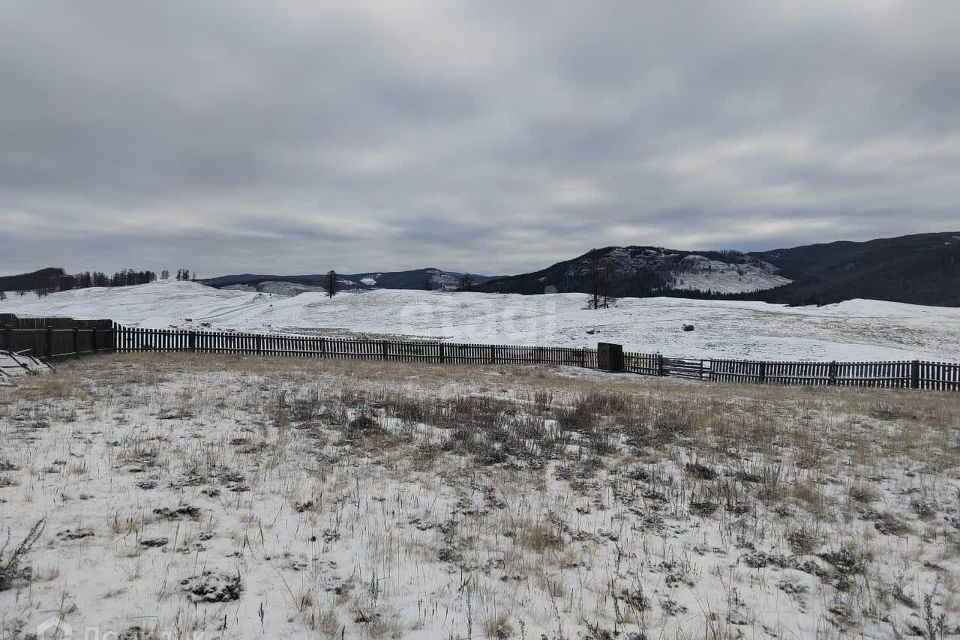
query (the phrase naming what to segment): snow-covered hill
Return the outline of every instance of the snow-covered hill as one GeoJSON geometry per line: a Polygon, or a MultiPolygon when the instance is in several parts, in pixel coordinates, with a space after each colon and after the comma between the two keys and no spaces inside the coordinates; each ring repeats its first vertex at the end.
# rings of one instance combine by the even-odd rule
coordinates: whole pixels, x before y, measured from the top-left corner
{"type": "Polygon", "coordinates": [[[155,328],[178,327],[341,334],[350,333],[416,336],[466,342],[543,345],[594,346],[597,341],[620,342],[629,350],[657,352],[672,356],[831,360],[922,359],[960,361],[960,309],[857,300],[821,307],[789,307],[758,302],[709,301],[668,298],[622,299],[615,308],[594,311],[585,308],[585,294],[551,294],[536,296],[431,291],[385,290],[342,293],[330,299],[324,293],[309,292],[293,297],[216,289],[190,282],[159,282],[135,287],[84,289],[52,294],[44,298],[13,296],[0,303],[0,311],[28,315],[58,315],[82,318],[110,318],[125,324],[155,328]],[[680,325],[694,323],[696,331],[683,332],[680,325]]]}
{"type": "MultiPolygon", "coordinates": [[[[601,251],[602,261],[611,267],[614,274],[628,276],[646,271],[669,274],[673,280],[667,284],[675,289],[712,291],[722,293],[735,293],[757,291],[771,288],[792,282],[787,278],[777,275],[778,269],[770,263],[741,256],[732,256],[724,260],[695,253],[681,252],[667,249],[643,247],[613,247],[601,251]]],[[[586,276],[589,269],[587,260],[579,259],[569,266],[567,276],[586,276]]]]}
{"type": "MultiPolygon", "coordinates": [[[[412,289],[417,290],[454,289],[466,274],[432,268],[393,272],[368,272],[356,274],[337,273],[340,290],[353,289],[412,289]]],[[[328,274],[322,274],[282,276],[250,274],[228,275],[202,280],[199,283],[220,288],[254,291],[257,284],[270,285],[261,289],[267,292],[273,291],[285,295],[296,295],[305,291],[320,290],[327,286],[328,274]]],[[[494,276],[471,274],[471,283],[483,283],[495,278],[494,276]]]]}
{"type": "Polygon", "coordinates": [[[656,295],[670,289],[709,291],[715,293],[743,293],[760,291],[788,284],[792,281],[779,273],[779,269],[769,262],[743,254],[714,252],[697,253],[654,247],[608,247],[591,251],[574,259],[557,263],[540,271],[495,279],[479,287],[481,291],[508,293],[537,294],[548,292],[589,292],[599,277],[614,296],[639,296],[656,295]]]}

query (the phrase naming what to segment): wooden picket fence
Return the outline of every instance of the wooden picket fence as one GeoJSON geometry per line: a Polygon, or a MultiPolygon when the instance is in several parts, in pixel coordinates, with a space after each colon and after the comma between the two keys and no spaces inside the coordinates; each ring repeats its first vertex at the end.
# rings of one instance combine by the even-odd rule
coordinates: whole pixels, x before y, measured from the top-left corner
{"type": "Polygon", "coordinates": [[[609,359],[610,348],[621,352],[623,347],[602,343],[605,355],[601,363],[597,349],[581,348],[452,343],[446,342],[349,339],[297,335],[127,327],[108,320],[74,320],[70,318],[18,318],[9,314],[0,314],[0,349],[48,360],[108,351],[127,352],[185,352],[206,354],[267,355],[312,358],[352,359],[449,364],[476,364],[499,365],[539,364],[597,369],[615,363],[616,370],[643,375],[680,377],[705,381],[789,385],[896,388],[947,391],[960,391],[960,364],[920,361],[865,362],[803,362],[670,358],[657,354],[622,352],[622,358],[609,359]]]}
{"type": "Polygon", "coordinates": [[[749,361],[714,359],[709,361],[709,368],[704,379],[725,382],[743,382],[767,384],[896,388],[907,388],[946,391],[960,391],[960,364],[919,361],[851,362],[803,362],[749,361]]]}
{"type": "Polygon", "coordinates": [[[596,350],[583,348],[550,347],[383,340],[345,339],[311,336],[212,331],[197,331],[137,328],[116,325],[114,329],[115,347],[118,352],[154,351],[250,355],[273,355],[312,358],[353,359],[450,364],[544,364],[596,368],[596,350]]]}
{"type": "MultiPolygon", "coordinates": [[[[221,354],[274,355],[315,358],[354,359],[451,364],[490,364],[495,365],[538,364],[572,366],[595,369],[599,367],[597,349],[383,340],[339,339],[322,337],[230,332],[132,328],[116,325],[114,330],[116,351],[174,351],[221,354]]],[[[886,362],[777,362],[718,359],[692,359],[670,358],[657,354],[623,352],[622,371],[644,375],[681,377],[706,381],[795,385],[898,388],[960,391],[960,364],[908,361],[886,362]]]]}

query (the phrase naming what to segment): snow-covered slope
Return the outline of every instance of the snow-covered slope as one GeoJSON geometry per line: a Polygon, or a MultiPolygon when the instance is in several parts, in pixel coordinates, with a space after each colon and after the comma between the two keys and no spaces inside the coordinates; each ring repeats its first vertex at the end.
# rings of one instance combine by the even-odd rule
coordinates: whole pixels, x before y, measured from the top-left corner
{"type": "Polygon", "coordinates": [[[483,292],[537,294],[548,292],[586,292],[591,290],[598,278],[605,282],[605,286],[616,296],[639,296],[656,295],[670,289],[711,291],[715,293],[745,293],[774,288],[791,282],[771,263],[745,254],[714,252],[697,253],[653,247],[630,246],[596,249],[571,260],[560,262],[539,271],[494,279],[478,288],[483,292]]]}
{"type": "Polygon", "coordinates": [[[290,282],[280,281],[266,281],[256,285],[240,284],[230,285],[222,288],[228,290],[251,292],[259,292],[286,296],[293,296],[308,292],[323,292],[325,288],[318,286],[313,286],[290,282]]]}
{"type": "Polygon", "coordinates": [[[622,299],[615,308],[594,311],[585,308],[585,294],[558,294],[534,296],[430,291],[388,290],[342,293],[331,299],[323,293],[309,292],[293,297],[216,289],[190,282],[160,282],[136,287],[84,289],[52,294],[44,298],[14,296],[0,303],[0,313],[70,316],[80,318],[110,318],[125,324],[155,328],[180,327],[342,334],[352,332],[371,334],[417,336],[467,342],[544,345],[595,346],[597,341],[620,342],[629,350],[659,352],[673,356],[830,360],[922,359],[960,361],[960,309],[857,300],[821,307],[788,307],[757,302],[708,301],[667,298],[622,299]],[[694,332],[682,332],[682,323],[695,324],[694,332]]]}
{"type": "Polygon", "coordinates": [[[673,276],[672,289],[711,291],[715,293],[737,293],[764,290],[791,283],[791,280],[777,274],[776,268],[765,262],[747,262],[742,264],[730,263],[708,258],[697,254],[692,254],[679,259],[673,276]]]}
{"type": "MultiPolygon", "coordinates": [[[[708,257],[700,254],[680,252],[667,249],[635,247],[613,247],[601,251],[605,262],[610,265],[617,274],[631,274],[646,270],[669,274],[673,277],[669,285],[676,289],[710,291],[722,293],[736,293],[763,290],[786,284],[792,281],[777,274],[778,269],[770,263],[739,256],[735,259],[732,255],[728,261],[708,257]]],[[[585,275],[589,267],[581,260],[572,265],[568,271],[569,275],[585,275]]]]}
{"type": "MultiPolygon", "coordinates": [[[[465,274],[430,267],[429,268],[392,272],[368,272],[356,274],[337,273],[340,290],[351,289],[368,289],[372,288],[429,290],[436,289],[451,289],[456,287],[465,274]]],[[[325,288],[328,277],[326,273],[321,274],[277,276],[250,274],[226,275],[199,281],[203,284],[220,288],[230,288],[253,291],[258,283],[282,283],[293,286],[299,285],[307,287],[325,288]]],[[[494,276],[471,274],[471,281],[475,283],[483,283],[495,278],[494,276]]],[[[297,295],[300,291],[290,288],[286,290],[276,289],[284,295],[297,295]]]]}

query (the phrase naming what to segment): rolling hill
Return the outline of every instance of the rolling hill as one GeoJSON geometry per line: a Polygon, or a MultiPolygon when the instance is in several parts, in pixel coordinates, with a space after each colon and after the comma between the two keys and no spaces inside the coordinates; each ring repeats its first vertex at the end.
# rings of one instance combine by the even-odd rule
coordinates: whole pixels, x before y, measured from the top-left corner
{"type": "MultiPolygon", "coordinates": [[[[455,287],[464,274],[433,268],[424,268],[413,270],[390,272],[371,272],[355,274],[337,274],[340,286],[344,289],[449,289],[455,287]]],[[[237,288],[253,290],[258,285],[265,285],[262,289],[267,292],[288,293],[307,291],[325,287],[327,283],[327,274],[289,275],[242,274],[222,276],[198,281],[203,284],[218,288],[237,288]],[[289,285],[301,285],[302,289],[289,285]]],[[[479,284],[490,280],[495,277],[471,274],[471,281],[479,284]]]]}
{"type": "Polygon", "coordinates": [[[531,294],[550,292],[590,292],[597,263],[608,269],[608,290],[613,296],[640,296],[662,295],[683,297],[755,300],[793,305],[826,304],[857,298],[940,306],[960,306],[960,231],[906,236],[860,242],[841,241],[760,252],[698,252],[666,249],[658,247],[609,247],[593,250],[571,260],[560,262],[536,272],[493,279],[478,286],[480,291],[531,294]]]}
{"type": "MultiPolygon", "coordinates": [[[[537,271],[511,276],[472,275],[473,290],[491,293],[543,294],[548,293],[589,293],[595,288],[601,271],[604,291],[611,297],[638,297],[661,296],[714,299],[752,300],[793,305],[822,305],[858,298],[938,306],[960,306],[960,231],[922,234],[858,242],[842,241],[755,252],[679,250],[648,246],[607,247],[593,250],[573,259],[562,261],[537,271]]],[[[454,290],[464,274],[433,268],[402,271],[338,274],[339,287],[344,290],[401,289],[414,290],[454,290]]],[[[248,273],[221,276],[197,281],[214,288],[264,292],[288,296],[325,290],[327,274],[273,275],[248,273]]],[[[0,277],[0,291],[12,292],[46,287],[53,291],[67,287],[57,285],[69,277],[61,268],[48,268],[24,275],[0,277]]]]}
{"type": "Polygon", "coordinates": [[[110,318],[122,324],[139,327],[281,332],[332,337],[415,338],[470,343],[595,347],[598,341],[617,342],[630,351],[659,352],[669,356],[802,360],[960,360],[960,310],[864,300],[853,300],[821,307],[790,307],[752,301],[702,300],[656,297],[623,299],[610,309],[586,309],[586,296],[580,293],[523,295],[413,290],[355,290],[329,297],[323,292],[310,292],[292,297],[207,287],[195,282],[160,281],[139,286],[78,289],[43,296],[14,296],[0,303],[0,312],[26,316],[64,316],[78,318],[110,318]],[[681,328],[689,322],[697,328],[689,333],[681,328]]]}
{"type": "Polygon", "coordinates": [[[793,280],[790,284],[764,292],[754,299],[795,305],[828,304],[854,298],[863,298],[939,306],[960,306],[960,232],[922,234],[861,242],[836,242],[747,254],[777,266],[783,275],[793,280]]]}
{"type": "Polygon", "coordinates": [[[735,253],[682,251],[655,247],[641,247],[631,246],[596,249],[573,259],[557,263],[539,271],[520,275],[494,279],[478,286],[478,290],[489,292],[530,294],[547,293],[590,292],[597,267],[607,271],[609,293],[619,297],[641,297],[664,294],[669,291],[707,291],[730,294],[759,291],[787,284],[791,281],[779,273],[779,269],[769,262],[735,253]]]}

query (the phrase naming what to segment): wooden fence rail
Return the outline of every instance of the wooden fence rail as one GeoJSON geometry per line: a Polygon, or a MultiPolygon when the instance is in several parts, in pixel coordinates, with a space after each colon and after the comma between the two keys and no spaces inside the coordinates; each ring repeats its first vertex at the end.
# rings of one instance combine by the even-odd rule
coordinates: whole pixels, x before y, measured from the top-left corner
{"type": "MultiPolygon", "coordinates": [[[[798,362],[670,358],[657,354],[623,352],[622,357],[598,359],[598,349],[382,340],[342,339],[313,336],[125,327],[108,320],[74,320],[70,318],[18,318],[9,314],[0,314],[0,350],[23,352],[44,359],[84,355],[103,351],[134,352],[148,351],[248,355],[272,355],[311,358],[351,359],[448,364],[489,364],[494,365],[539,364],[571,366],[594,369],[616,364],[617,370],[644,375],[682,377],[707,381],[791,385],[898,388],[946,391],[960,391],[960,364],[922,361],[860,362],[798,362]]],[[[605,345],[606,349],[620,350],[619,345],[605,345]]]]}

